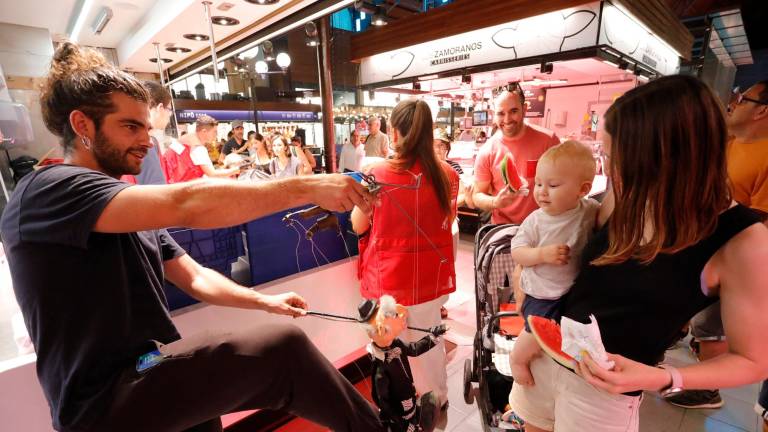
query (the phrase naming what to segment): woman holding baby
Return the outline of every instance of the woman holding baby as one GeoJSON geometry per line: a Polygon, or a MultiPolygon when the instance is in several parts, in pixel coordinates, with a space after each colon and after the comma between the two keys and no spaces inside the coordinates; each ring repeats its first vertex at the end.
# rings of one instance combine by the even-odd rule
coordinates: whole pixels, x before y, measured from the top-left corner
{"type": "Polygon", "coordinates": [[[637,431],[642,390],[672,392],[682,389],[726,388],[760,381],[768,377],[768,346],[763,339],[768,330],[768,273],[763,268],[768,259],[768,230],[750,210],[732,201],[726,175],[726,128],[722,110],[712,92],[696,78],[681,75],[661,78],[625,93],[606,113],[605,147],[608,154],[612,188],[599,210],[596,230],[582,252],[578,275],[560,307],[561,315],[586,324],[591,314],[596,317],[608,357],[616,366],[606,371],[586,356],[574,373],[542,354],[529,363],[534,385],[523,386],[516,382],[509,399],[513,410],[526,421],[526,431],[591,432],[637,431]],[[714,359],[678,369],[667,366],[657,368],[667,347],[677,339],[680,329],[695,314],[720,298],[730,352],[714,359]]]}

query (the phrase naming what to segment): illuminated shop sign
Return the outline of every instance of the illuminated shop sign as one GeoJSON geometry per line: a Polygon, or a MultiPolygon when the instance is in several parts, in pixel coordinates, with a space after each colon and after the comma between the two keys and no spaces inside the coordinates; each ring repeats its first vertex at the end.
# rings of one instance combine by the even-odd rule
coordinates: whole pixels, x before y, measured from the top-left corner
{"type": "Polygon", "coordinates": [[[600,44],[609,46],[639,62],[649,66],[664,75],[676,74],[679,70],[680,59],[677,53],[659,38],[650,32],[630,15],[610,3],[606,2],[603,8],[603,14],[600,32],[600,44]]]}
{"type": "Polygon", "coordinates": [[[469,32],[379,54],[363,59],[361,63],[361,80],[363,85],[429,75],[450,70],[540,56],[600,45],[607,45],[627,56],[654,69],[662,74],[675,74],[679,69],[679,56],[672,48],[646,29],[638,20],[605,0],[600,20],[600,1],[469,32]]]}
{"type": "Polygon", "coordinates": [[[469,32],[380,54],[364,59],[361,66],[362,83],[367,84],[432,74],[448,70],[566,51],[595,45],[598,35],[598,16],[600,9],[600,2],[593,2],[585,5],[469,32]]]}
{"type": "Polygon", "coordinates": [[[314,112],[294,111],[257,111],[257,119],[260,121],[300,121],[311,122],[318,121],[318,114],[314,112]]]}
{"type": "MultiPolygon", "coordinates": [[[[194,122],[199,117],[203,115],[208,115],[221,122],[227,122],[236,120],[247,121],[253,121],[253,112],[245,110],[176,110],[176,117],[179,122],[194,122]]],[[[305,122],[314,122],[318,121],[318,114],[314,112],[296,111],[257,111],[257,121],[282,121],[305,122]]]]}

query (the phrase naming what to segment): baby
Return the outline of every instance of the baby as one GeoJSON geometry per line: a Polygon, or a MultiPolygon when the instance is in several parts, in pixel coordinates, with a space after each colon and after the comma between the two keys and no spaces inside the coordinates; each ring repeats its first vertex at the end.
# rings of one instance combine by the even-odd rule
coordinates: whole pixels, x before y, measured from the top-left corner
{"type": "Polygon", "coordinates": [[[523,268],[520,277],[520,289],[526,294],[521,309],[525,321],[525,330],[519,337],[510,356],[511,369],[514,380],[522,385],[533,385],[534,381],[529,368],[529,363],[539,350],[536,340],[530,333],[527,317],[533,315],[559,320],[562,296],[569,290],[577,274],[581,253],[594,227],[600,204],[594,200],[585,198],[590,191],[596,170],[596,165],[591,149],[576,141],[567,141],[547,150],[538,161],[533,190],[534,199],[540,207],[525,219],[511,242],[511,258],[523,268]]]}

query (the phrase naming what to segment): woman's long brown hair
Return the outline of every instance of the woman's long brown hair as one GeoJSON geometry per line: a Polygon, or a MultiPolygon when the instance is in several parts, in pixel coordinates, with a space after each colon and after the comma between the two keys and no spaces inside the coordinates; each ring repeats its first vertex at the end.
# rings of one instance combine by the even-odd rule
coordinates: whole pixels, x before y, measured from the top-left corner
{"type": "Polygon", "coordinates": [[[606,113],[606,132],[612,137],[610,167],[615,196],[615,207],[608,227],[609,245],[605,253],[592,262],[596,265],[616,264],[632,259],[648,265],[660,253],[675,253],[697,243],[712,234],[716,228],[719,214],[730,205],[730,194],[727,182],[726,159],[726,126],[721,105],[707,86],[697,79],[689,76],[678,75],[664,77],[629,91],[615,102],[606,113]]]}
{"type": "Polygon", "coordinates": [[[396,169],[403,170],[410,169],[417,160],[421,163],[426,178],[434,187],[441,209],[447,214],[451,212],[450,201],[450,183],[448,177],[442,168],[440,162],[436,159],[433,148],[433,125],[431,111],[428,105],[422,100],[417,101],[410,100],[398,103],[391,113],[390,122],[393,128],[397,130],[401,138],[399,147],[396,151],[396,157],[388,162],[396,169]]]}

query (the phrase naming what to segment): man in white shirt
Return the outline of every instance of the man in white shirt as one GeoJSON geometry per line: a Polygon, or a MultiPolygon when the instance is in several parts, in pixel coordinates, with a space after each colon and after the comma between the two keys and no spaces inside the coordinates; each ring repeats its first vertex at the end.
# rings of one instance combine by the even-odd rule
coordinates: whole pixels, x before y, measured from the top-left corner
{"type": "Polygon", "coordinates": [[[360,171],[366,153],[362,145],[361,138],[357,130],[353,130],[350,137],[350,141],[344,144],[341,151],[339,165],[339,173],[360,171]]]}
{"type": "Polygon", "coordinates": [[[215,169],[208,153],[205,143],[212,142],[216,139],[217,127],[217,121],[208,115],[204,115],[197,118],[195,132],[192,134],[186,134],[181,140],[182,143],[190,147],[190,157],[193,164],[201,169],[203,174],[207,177],[231,177],[239,172],[239,168],[219,169],[215,169]]]}

